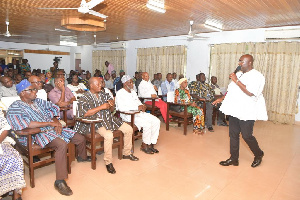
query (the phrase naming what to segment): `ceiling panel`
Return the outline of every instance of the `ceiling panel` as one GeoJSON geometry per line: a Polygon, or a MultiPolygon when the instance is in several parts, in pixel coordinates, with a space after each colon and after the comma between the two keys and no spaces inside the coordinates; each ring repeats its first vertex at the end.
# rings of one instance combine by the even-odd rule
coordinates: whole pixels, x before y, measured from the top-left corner
{"type": "Polygon", "coordinates": [[[65,32],[55,31],[55,28],[61,28],[61,18],[68,16],[74,16],[99,20],[104,20],[89,14],[82,14],[75,10],[42,10],[37,8],[44,7],[67,7],[65,8],[79,7],[81,0],[69,0],[65,1],[57,0],[1,0],[0,5],[0,32],[5,34],[6,28],[5,21],[10,20],[9,30],[11,34],[23,35],[27,35],[32,37],[8,37],[0,36],[0,41],[24,42],[28,43],[47,44],[59,45],[59,35],[77,35],[78,39],[78,45],[92,44],[94,40],[92,35],[97,34],[97,42],[111,42],[119,40],[129,40],[151,38],[187,34],[189,29],[189,20],[193,20],[198,33],[212,32],[203,26],[206,20],[212,20],[223,24],[223,30],[233,30],[294,25],[300,25],[300,0],[255,0],[251,1],[247,0],[165,0],[165,5],[166,13],[162,14],[151,10],[146,7],[147,0],[106,0],[92,9],[108,16],[106,24],[106,31],[100,32],[81,32],[77,31],[65,32]]]}

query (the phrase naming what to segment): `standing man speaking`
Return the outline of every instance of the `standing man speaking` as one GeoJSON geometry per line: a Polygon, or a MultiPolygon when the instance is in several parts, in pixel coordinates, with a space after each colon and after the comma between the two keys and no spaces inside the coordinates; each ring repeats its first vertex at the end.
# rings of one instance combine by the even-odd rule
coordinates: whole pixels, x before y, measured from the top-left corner
{"type": "Polygon", "coordinates": [[[253,68],[253,57],[247,54],[240,57],[239,64],[241,68],[241,72],[229,74],[232,81],[228,86],[227,94],[221,98],[214,101],[213,106],[221,102],[222,102],[220,109],[224,114],[229,115],[229,125],[230,147],[230,151],[231,157],[225,161],[221,161],[219,165],[226,166],[232,165],[239,166],[239,134],[241,133],[243,138],[255,156],[251,167],[256,167],[261,164],[264,153],[260,148],[256,139],[253,135],[254,122],[257,120],[267,120],[268,118],[266,110],[265,101],[262,93],[265,83],[265,78],[261,73],[253,68]]]}

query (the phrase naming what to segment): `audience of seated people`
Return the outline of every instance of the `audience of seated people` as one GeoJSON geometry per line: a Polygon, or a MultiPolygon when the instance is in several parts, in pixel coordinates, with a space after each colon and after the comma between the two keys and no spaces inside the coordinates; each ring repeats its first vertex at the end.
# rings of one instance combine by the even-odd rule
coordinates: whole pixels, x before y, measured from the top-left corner
{"type": "MultiPolygon", "coordinates": [[[[104,120],[96,124],[97,133],[104,137],[104,160],[108,173],[117,173],[113,165],[112,148],[113,139],[112,132],[116,130],[122,131],[124,135],[123,159],[134,161],[140,160],[131,153],[133,128],[125,122],[130,122],[130,115],[121,114],[119,118],[113,115],[115,104],[114,96],[116,96],[117,110],[126,111],[136,110],[141,112],[135,114],[134,123],[139,130],[143,129],[143,136],[141,150],[149,155],[160,152],[154,146],[157,142],[160,130],[160,121],[157,117],[145,112],[145,107],[138,97],[155,98],[155,106],[159,107],[164,121],[166,121],[166,111],[167,107],[165,95],[169,92],[174,92],[174,103],[191,103],[187,111],[193,114],[193,133],[202,134],[204,127],[203,110],[193,102],[191,96],[198,99],[205,98],[207,102],[207,118],[206,122],[209,130],[212,130],[210,104],[214,96],[213,89],[205,82],[205,74],[197,74],[197,81],[192,82],[187,89],[188,81],[179,74],[179,81],[176,80],[177,73],[168,73],[165,81],[162,81],[162,73],[156,73],[151,84],[148,72],[137,72],[135,82],[120,69],[120,76],[116,78],[116,73],[113,69],[110,74],[106,73],[103,80],[100,70],[96,70],[95,77],[91,77],[91,73],[87,72],[83,78],[79,80],[79,72],[75,71],[71,72],[71,83],[66,86],[65,72],[55,62],[52,70],[56,76],[49,70],[43,70],[37,69],[24,71],[24,78],[18,71],[20,66],[12,63],[0,80],[0,98],[7,96],[20,96],[21,100],[14,101],[7,111],[7,120],[13,130],[20,130],[28,128],[39,128],[37,134],[32,137],[35,143],[42,147],[49,147],[55,149],[56,180],[54,186],[62,195],[72,195],[72,191],[65,180],[68,176],[66,158],[67,142],[75,143],[77,148],[77,162],[91,161],[86,152],[85,140],[82,135],[90,133],[90,125],[79,121],[75,125],[74,130],[63,128],[57,117],[63,117],[59,107],[69,107],[67,114],[69,119],[73,118],[72,102],[81,96],[78,101],[78,108],[76,116],[91,119],[99,118],[104,120]],[[158,98],[157,91],[161,88],[163,99],[158,98]],[[137,84],[138,96],[134,89],[137,84]]],[[[13,190],[15,199],[19,199],[21,189],[26,186],[22,175],[19,180],[13,180],[23,184],[16,188],[11,184],[9,188],[0,191],[1,195],[13,190]]],[[[9,151],[13,161],[23,163],[18,153],[10,147],[4,147],[1,142],[0,146],[5,154],[9,151]]],[[[6,136],[5,129],[0,129],[0,143],[6,136]]],[[[23,174],[23,165],[18,164],[17,172],[23,174]]],[[[18,138],[22,144],[26,145],[26,136],[18,138]]],[[[150,105],[151,101],[147,99],[144,103],[150,105]]],[[[216,82],[212,81],[212,86],[217,86],[216,82]]],[[[21,64],[25,66],[28,61],[21,64]]],[[[2,122],[0,112],[0,124],[2,122]]]]}
{"type": "MultiPolygon", "coordinates": [[[[54,184],[55,189],[60,193],[68,196],[73,194],[71,189],[64,180],[68,178],[67,163],[67,145],[70,141],[76,145],[78,155],[77,160],[78,162],[91,161],[90,157],[87,157],[86,146],[86,142],[84,137],[70,129],[61,127],[63,126],[56,117],[59,116],[59,107],[51,102],[36,98],[37,89],[32,86],[28,80],[24,79],[16,86],[17,92],[21,99],[14,102],[9,108],[7,114],[7,120],[11,127],[14,131],[30,128],[36,130],[36,134],[32,136],[33,142],[34,142],[43,148],[46,147],[53,148],[55,151],[56,180],[54,184]]],[[[19,140],[23,145],[27,145],[27,137],[19,136],[19,140]]]]}

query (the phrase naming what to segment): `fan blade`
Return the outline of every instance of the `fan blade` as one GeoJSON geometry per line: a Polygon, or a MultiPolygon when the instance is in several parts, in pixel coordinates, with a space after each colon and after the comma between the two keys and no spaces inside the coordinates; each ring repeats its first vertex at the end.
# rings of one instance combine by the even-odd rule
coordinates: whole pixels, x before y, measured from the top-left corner
{"type": "Polygon", "coordinates": [[[95,11],[91,10],[88,12],[88,13],[95,16],[102,18],[107,18],[107,16],[95,11]]]}
{"type": "Polygon", "coordinates": [[[11,37],[32,37],[28,35],[18,35],[12,34],[11,37]]]}
{"type": "Polygon", "coordinates": [[[91,9],[104,1],[105,0],[91,0],[91,1],[87,3],[88,8],[91,9]]]}
{"type": "Polygon", "coordinates": [[[39,9],[57,9],[61,10],[70,9],[76,9],[77,10],[79,8],[36,8],[39,9]]]}

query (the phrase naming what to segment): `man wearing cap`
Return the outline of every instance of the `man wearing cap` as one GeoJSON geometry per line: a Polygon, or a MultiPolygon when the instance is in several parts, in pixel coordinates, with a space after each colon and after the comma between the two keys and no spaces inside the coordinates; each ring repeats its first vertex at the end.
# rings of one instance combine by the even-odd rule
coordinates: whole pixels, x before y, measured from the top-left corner
{"type": "MultiPolygon", "coordinates": [[[[147,154],[154,154],[160,152],[153,147],[157,142],[159,134],[160,126],[160,120],[156,117],[150,114],[145,112],[146,106],[142,104],[133,88],[133,81],[129,75],[124,75],[122,78],[123,88],[118,91],[116,95],[116,104],[117,110],[123,111],[138,110],[141,112],[135,115],[134,122],[139,129],[143,128],[143,142],[141,147],[141,151],[145,152],[147,154]]],[[[121,117],[124,121],[129,122],[132,120],[130,115],[121,114],[121,117]]]]}
{"type": "MultiPolygon", "coordinates": [[[[152,84],[149,80],[149,74],[146,72],[145,71],[142,75],[142,80],[138,88],[138,95],[139,97],[150,98],[157,98],[156,100],[155,101],[155,107],[156,105],[159,109],[160,107],[160,111],[165,122],[166,122],[167,106],[167,104],[163,101],[160,99],[159,98],[158,100],[156,90],[157,92],[158,88],[152,84]]],[[[148,105],[152,105],[152,101],[147,100],[146,99],[144,103],[148,105]]]]}
{"type": "MultiPolygon", "coordinates": [[[[107,171],[112,174],[116,173],[112,163],[112,153],[113,135],[113,131],[118,130],[122,131],[124,135],[124,140],[123,159],[129,159],[132,161],[136,161],[140,160],[131,153],[132,143],[132,135],[133,131],[131,126],[127,124],[122,122],[122,120],[112,115],[111,109],[112,111],[114,108],[114,99],[102,90],[102,86],[100,78],[96,77],[92,77],[89,81],[90,90],[85,93],[78,101],[78,109],[75,117],[90,119],[94,120],[98,118],[102,119],[102,121],[95,124],[95,128],[100,135],[104,138],[104,161],[106,165],[107,171]]],[[[74,129],[77,133],[84,134],[90,134],[90,124],[84,123],[77,121],[75,125],[74,129]]]]}
{"type": "MultiPolygon", "coordinates": [[[[56,190],[63,195],[73,195],[72,191],[65,181],[68,177],[67,166],[67,145],[70,141],[76,145],[78,155],[77,160],[79,162],[91,161],[91,158],[87,156],[86,147],[86,142],[84,137],[67,128],[62,128],[62,126],[56,117],[59,115],[59,107],[52,103],[51,102],[36,98],[37,89],[32,86],[28,80],[22,80],[16,87],[18,95],[19,95],[21,100],[18,100],[11,104],[7,113],[7,118],[8,122],[14,131],[22,130],[30,128],[37,133],[31,137],[34,142],[43,148],[48,147],[55,150],[55,157],[56,179],[54,186],[56,190]]],[[[27,145],[27,137],[20,135],[18,139],[22,145],[27,145]]]]}

